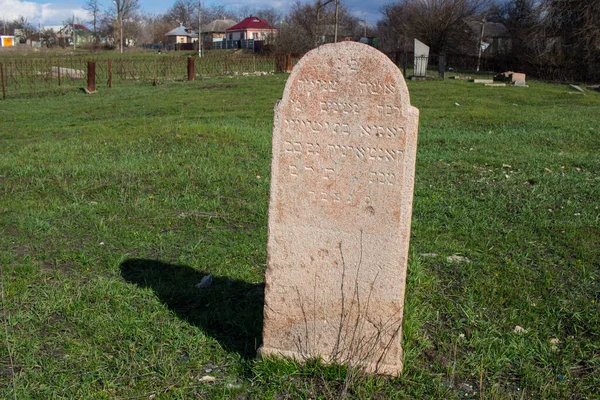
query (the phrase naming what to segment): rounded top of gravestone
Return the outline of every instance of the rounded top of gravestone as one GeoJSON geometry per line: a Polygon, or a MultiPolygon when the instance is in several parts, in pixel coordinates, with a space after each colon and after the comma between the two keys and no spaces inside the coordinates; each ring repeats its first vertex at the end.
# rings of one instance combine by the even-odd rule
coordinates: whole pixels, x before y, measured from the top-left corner
{"type": "Polygon", "coordinates": [[[298,62],[287,81],[283,96],[276,108],[273,139],[274,153],[272,168],[275,178],[280,177],[291,185],[275,185],[274,204],[278,204],[275,221],[341,229],[345,226],[355,226],[358,209],[366,229],[375,231],[389,225],[397,225],[410,208],[409,203],[397,202],[406,191],[405,185],[412,185],[412,180],[405,180],[407,168],[413,163],[412,150],[416,145],[418,110],[411,106],[406,83],[398,67],[384,54],[370,46],[355,42],[342,42],[321,46],[309,52],[298,62]],[[381,199],[379,204],[371,204],[375,198],[381,199]],[[394,203],[386,206],[383,200],[394,203]],[[380,196],[382,189],[387,193],[380,196]]]}

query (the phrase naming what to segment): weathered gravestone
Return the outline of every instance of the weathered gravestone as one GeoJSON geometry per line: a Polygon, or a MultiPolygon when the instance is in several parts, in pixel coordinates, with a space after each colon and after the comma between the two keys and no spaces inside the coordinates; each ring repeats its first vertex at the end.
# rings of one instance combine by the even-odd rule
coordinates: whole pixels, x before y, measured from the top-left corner
{"type": "Polygon", "coordinates": [[[426,77],[427,70],[429,57],[429,47],[420,41],[414,38],[414,77],[426,77]]]}
{"type": "Polygon", "coordinates": [[[412,205],[418,120],[418,110],[410,105],[407,87],[399,70],[386,56],[369,46],[360,43],[345,42],[321,46],[302,58],[288,79],[282,99],[276,107],[273,134],[273,146],[263,342],[261,354],[290,356],[300,360],[320,356],[326,361],[345,363],[366,368],[370,372],[398,375],[402,368],[401,333],[412,205]]]}

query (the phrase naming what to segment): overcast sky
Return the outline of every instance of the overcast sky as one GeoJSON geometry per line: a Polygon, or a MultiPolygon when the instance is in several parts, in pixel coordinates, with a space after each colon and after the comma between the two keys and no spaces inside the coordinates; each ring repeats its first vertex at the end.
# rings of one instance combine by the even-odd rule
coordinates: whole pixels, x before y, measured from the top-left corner
{"type": "MultiPolygon", "coordinates": [[[[85,0],[0,0],[0,19],[12,20],[20,16],[26,17],[31,24],[38,25],[58,25],[74,16],[85,24],[89,18],[85,9],[85,0]]],[[[373,0],[369,1],[359,0],[339,0],[346,7],[357,17],[373,25],[380,17],[380,11],[383,6],[394,0],[373,0]]],[[[236,10],[244,7],[259,8],[272,7],[285,13],[289,11],[290,6],[295,1],[267,0],[247,0],[243,1],[233,0],[203,0],[204,6],[222,5],[229,9],[236,10]]],[[[165,12],[176,0],[139,0],[143,13],[156,14],[165,12]]],[[[111,0],[99,0],[103,8],[109,8],[112,2],[111,0]]]]}

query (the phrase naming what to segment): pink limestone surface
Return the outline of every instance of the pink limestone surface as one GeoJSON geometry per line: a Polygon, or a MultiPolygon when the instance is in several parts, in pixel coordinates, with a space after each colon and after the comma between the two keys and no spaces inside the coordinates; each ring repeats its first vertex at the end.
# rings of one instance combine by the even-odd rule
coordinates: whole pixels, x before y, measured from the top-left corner
{"type": "Polygon", "coordinates": [[[514,72],[511,74],[511,78],[512,82],[521,81],[526,81],[526,74],[524,73],[518,73],[514,72]]]}
{"type": "Polygon", "coordinates": [[[401,335],[411,219],[419,110],[410,105],[408,89],[399,69],[383,54],[370,46],[353,42],[321,45],[303,57],[295,67],[288,80],[282,98],[275,108],[268,232],[267,262],[262,355],[280,355],[302,360],[319,357],[328,362],[347,363],[374,373],[397,375],[402,371],[401,335]]]}

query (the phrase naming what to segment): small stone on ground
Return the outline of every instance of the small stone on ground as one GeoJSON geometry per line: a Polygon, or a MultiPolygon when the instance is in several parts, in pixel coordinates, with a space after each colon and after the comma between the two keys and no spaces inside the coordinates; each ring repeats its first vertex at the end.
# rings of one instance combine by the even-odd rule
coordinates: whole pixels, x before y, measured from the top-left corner
{"type": "Polygon", "coordinates": [[[513,330],[514,333],[519,334],[526,334],[527,332],[527,330],[522,327],[518,325],[517,324],[513,330]]]}
{"type": "Polygon", "coordinates": [[[205,276],[201,279],[201,280],[196,286],[196,288],[201,289],[207,288],[211,286],[212,284],[213,278],[212,274],[210,274],[205,276]]]}
{"type": "Polygon", "coordinates": [[[434,258],[438,257],[438,254],[436,253],[424,253],[419,255],[421,255],[421,257],[428,258],[434,258]]]}
{"type": "Polygon", "coordinates": [[[464,256],[456,255],[458,254],[454,254],[452,255],[447,257],[446,260],[447,262],[452,263],[471,263],[471,260],[468,258],[464,256]]]}

